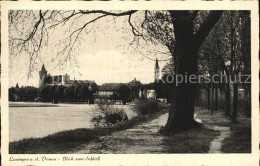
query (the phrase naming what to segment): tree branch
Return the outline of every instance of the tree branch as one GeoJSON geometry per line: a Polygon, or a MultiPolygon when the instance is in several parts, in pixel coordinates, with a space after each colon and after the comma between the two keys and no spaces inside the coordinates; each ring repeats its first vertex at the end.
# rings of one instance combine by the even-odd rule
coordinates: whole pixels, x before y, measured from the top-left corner
{"type": "Polygon", "coordinates": [[[191,15],[191,19],[194,20],[198,14],[199,12],[199,10],[197,10],[193,11],[193,13],[191,15]]]}
{"type": "Polygon", "coordinates": [[[210,31],[218,21],[223,12],[224,11],[214,11],[212,12],[211,12],[207,18],[201,25],[199,29],[195,35],[194,34],[194,38],[195,42],[193,43],[196,43],[197,49],[200,47],[204,40],[206,38],[210,31]]]}
{"type": "Polygon", "coordinates": [[[132,10],[124,12],[118,13],[110,12],[101,10],[87,11],[81,10],[79,11],[83,14],[92,14],[96,13],[108,15],[115,16],[123,16],[130,15],[138,11],[136,10],[132,10]]]}

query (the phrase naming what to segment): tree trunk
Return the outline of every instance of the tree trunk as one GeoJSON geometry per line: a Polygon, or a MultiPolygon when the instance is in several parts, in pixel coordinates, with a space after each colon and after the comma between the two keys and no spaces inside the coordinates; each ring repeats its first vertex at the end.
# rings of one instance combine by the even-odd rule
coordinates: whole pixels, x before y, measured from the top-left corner
{"type": "Polygon", "coordinates": [[[122,99],[122,104],[125,105],[126,105],[126,99],[122,99]]]}
{"type": "MultiPolygon", "coordinates": [[[[243,71],[242,69],[243,74],[247,75],[251,75],[251,40],[250,36],[251,29],[250,24],[251,26],[250,11],[240,11],[242,16],[242,25],[241,46],[242,57],[244,64],[243,71]]],[[[245,91],[245,102],[246,100],[245,107],[245,113],[249,118],[251,115],[251,83],[243,83],[242,86],[244,87],[245,91]]]]}
{"type": "Polygon", "coordinates": [[[230,112],[230,108],[231,110],[230,105],[230,89],[229,80],[226,84],[225,93],[225,97],[226,101],[225,106],[226,104],[225,109],[225,114],[226,116],[230,116],[231,115],[230,112]]]}
{"type": "Polygon", "coordinates": [[[207,88],[207,98],[208,106],[208,110],[210,110],[210,90],[211,89],[207,88]]]}
{"type": "Polygon", "coordinates": [[[237,109],[238,103],[238,84],[237,83],[233,83],[233,90],[234,88],[233,93],[233,110],[232,115],[232,119],[235,123],[237,120],[237,113],[238,109],[237,111],[238,107],[237,109]]]}
{"type": "MultiPolygon", "coordinates": [[[[174,20],[174,32],[176,40],[176,67],[175,65],[176,71],[176,75],[182,76],[183,78],[186,74],[188,78],[192,74],[197,74],[197,50],[194,50],[193,35],[193,24],[192,20],[188,19],[183,19],[182,17],[187,15],[187,11],[180,11],[178,12],[174,12],[175,16],[180,16],[179,19],[174,20]]],[[[195,97],[196,85],[195,83],[191,83],[188,81],[186,82],[181,82],[176,86],[174,95],[172,103],[170,108],[168,120],[166,125],[161,131],[171,132],[177,129],[189,129],[196,124],[194,118],[194,111],[195,97]]]]}
{"type": "Polygon", "coordinates": [[[214,107],[214,85],[212,79],[211,80],[211,104],[212,102],[211,107],[211,115],[213,113],[214,107]]]}
{"type": "MultiPolygon", "coordinates": [[[[179,76],[179,77],[188,78],[192,75],[197,75],[198,53],[199,48],[210,31],[218,21],[223,11],[212,11],[209,15],[201,25],[198,31],[194,35],[193,23],[193,19],[190,15],[190,11],[169,11],[173,22],[174,36],[176,40],[175,67],[175,74],[179,76]]],[[[174,95],[169,112],[168,120],[165,126],[161,130],[161,132],[173,132],[179,129],[188,129],[198,125],[198,124],[194,119],[194,109],[196,88],[197,84],[190,81],[184,82],[182,81],[176,86],[174,95]]]]}
{"type": "Polygon", "coordinates": [[[245,104],[244,108],[245,108],[244,112],[247,117],[251,117],[251,87],[247,85],[244,84],[243,86],[245,90],[245,96],[244,101],[245,99],[245,104]]]}
{"type": "Polygon", "coordinates": [[[251,86],[247,87],[249,88],[245,88],[247,89],[246,98],[246,115],[249,117],[251,117],[251,86]]]}
{"type": "Polygon", "coordinates": [[[200,94],[201,96],[200,91],[197,87],[196,92],[196,106],[199,107],[200,105],[200,101],[199,103],[200,99],[200,94]]]}
{"type": "Polygon", "coordinates": [[[215,86],[216,84],[215,89],[215,110],[218,110],[218,85],[216,83],[215,86]]]}

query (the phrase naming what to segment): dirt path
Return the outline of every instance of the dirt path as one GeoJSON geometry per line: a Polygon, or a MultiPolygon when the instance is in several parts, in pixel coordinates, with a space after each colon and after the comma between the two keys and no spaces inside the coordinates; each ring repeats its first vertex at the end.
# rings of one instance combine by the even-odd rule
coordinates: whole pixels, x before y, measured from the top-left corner
{"type": "Polygon", "coordinates": [[[212,126],[210,128],[214,130],[216,130],[220,132],[220,135],[211,142],[209,149],[209,153],[221,153],[221,147],[222,149],[224,139],[228,138],[228,136],[229,138],[231,134],[230,127],[213,126],[212,126]]]}
{"type": "Polygon", "coordinates": [[[207,109],[203,108],[197,108],[195,113],[199,114],[199,117],[205,126],[206,128],[214,130],[218,132],[219,134],[214,138],[210,144],[209,149],[209,153],[250,153],[251,151],[251,119],[244,116],[243,114],[239,113],[238,118],[237,116],[238,123],[232,123],[230,118],[224,115],[224,111],[214,111],[212,115],[207,109]]]}
{"type": "Polygon", "coordinates": [[[100,137],[99,139],[83,145],[74,150],[68,153],[75,153],[80,154],[85,153],[89,154],[90,153],[104,154],[109,153],[123,154],[128,153],[126,154],[161,153],[222,153],[221,149],[223,145],[223,141],[231,136],[232,132],[229,127],[230,121],[222,116],[219,112],[209,116],[209,111],[205,109],[197,109],[195,116],[196,121],[201,122],[205,124],[205,128],[192,130],[178,133],[173,135],[164,136],[159,133],[160,128],[165,125],[168,117],[168,113],[166,113],[149,122],[144,123],[132,128],[122,131],[115,132],[109,135],[100,137]]]}
{"type": "Polygon", "coordinates": [[[115,132],[112,134],[107,136],[103,136],[98,140],[93,141],[86,145],[84,145],[77,150],[71,153],[76,153],[80,154],[85,153],[116,153],[120,154],[125,153],[158,153],[162,152],[164,147],[163,142],[163,137],[158,132],[161,127],[165,125],[168,117],[168,113],[166,113],[147,123],[142,124],[130,129],[125,130],[123,131],[115,132]]]}
{"type": "MultiPolygon", "coordinates": [[[[212,129],[219,132],[220,134],[216,138],[212,140],[209,147],[209,152],[207,153],[221,153],[221,149],[223,144],[223,140],[228,137],[230,137],[231,134],[230,127],[220,126],[209,125],[204,123],[205,127],[211,129],[212,129]]],[[[197,122],[202,123],[203,123],[201,119],[198,116],[197,118],[197,114],[196,113],[194,117],[197,122]]]]}

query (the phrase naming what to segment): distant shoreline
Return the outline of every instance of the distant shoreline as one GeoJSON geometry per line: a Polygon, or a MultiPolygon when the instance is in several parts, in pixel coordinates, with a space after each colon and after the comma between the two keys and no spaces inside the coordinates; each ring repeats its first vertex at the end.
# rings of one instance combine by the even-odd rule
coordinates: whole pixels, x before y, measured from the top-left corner
{"type": "MultiPolygon", "coordinates": [[[[54,104],[49,102],[44,103],[42,102],[10,102],[9,100],[9,107],[58,107],[62,106],[60,105],[61,103],[63,107],[65,105],[69,106],[78,105],[90,105],[86,102],[59,102],[58,104],[54,104]]],[[[114,103],[113,105],[120,105],[124,106],[122,104],[118,104],[114,103]]],[[[129,104],[129,103],[125,105],[131,105],[131,103],[129,104]]],[[[96,105],[94,104],[89,104],[92,105],[96,105]]]]}
{"type": "Polygon", "coordinates": [[[9,100],[9,107],[59,107],[59,105],[57,105],[49,103],[40,103],[34,102],[36,103],[32,102],[27,102],[29,103],[25,102],[10,102],[9,100]]]}

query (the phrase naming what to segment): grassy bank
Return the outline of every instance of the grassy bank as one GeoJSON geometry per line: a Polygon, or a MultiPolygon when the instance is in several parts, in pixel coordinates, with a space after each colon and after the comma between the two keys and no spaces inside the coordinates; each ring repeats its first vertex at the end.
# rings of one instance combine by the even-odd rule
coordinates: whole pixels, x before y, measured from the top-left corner
{"type": "Polygon", "coordinates": [[[186,131],[184,131],[167,136],[169,137],[164,137],[163,142],[166,146],[165,147],[166,149],[162,152],[165,153],[208,153],[210,144],[213,139],[220,134],[219,133],[219,132],[214,130],[203,127],[199,128],[194,128],[190,130],[186,131]]]}
{"type": "Polygon", "coordinates": [[[153,114],[143,115],[138,116],[131,119],[127,121],[122,122],[110,127],[99,128],[87,129],[86,128],[59,132],[42,138],[34,138],[24,139],[19,141],[11,142],[9,145],[9,154],[36,154],[59,153],[65,153],[70,150],[76,148],[82,144],[85,144],[90,141],[98,138],[102,136],[110,134],[116,131],[124,130],[145,122],[150,121],[167,112],[168,112],[168,106],[164,105],[162,110],[153,114]]]}
{"type": "Polygon", "coordinates": [[[152,121],[145,123],[136,126],[130,130],[124,130],[119,132],[115,132],[110,135],[105,136],[91,142],[87,144],[83,144],[80,148],[72,150],[70,153],[81,154],[131,154],[147,154],[154,153],[152,154],[171,153],[207,153],[209,150],[209,146],[211,142],[215,137],[219,135],[219,132],[214,130],[208,129],[203,127],[199,128],[194,128],[186,131],[182,131],[176,132],[172,134],[162,134],[158,133],[159,129],[164,125],[168,118],[166,114],[164,114],[152,121]]]}
{"type": "Polygon", "coordinates": [[[251,151],[251,119],[246,117],[242,115],[239,115],[237,119],[239,123],[233,123],[231,122],[231,118],[224,115],[224,110],[220,111],[214,111],[213,114],[209,114],[211,112],[204,108],[198,108],[198,111],[194,113],[198,113],[199,117],[205,125],[212,126],[212,127],[216,126],[229,127],[230,129],[230,136],[224,139],[222,143],[221,152],[224,153],[250,153],[251,151]]]}
{"type": "Polygon", "coordinates": [[[232,124],[230,127],[231,132],[231,136],[227,138],[223,141],[222,152],[227,153],[251,153],[251,128],[248,122],[241,122],[237,124],[232,124]]]}
{"type": "MultiPolygon", "coordinates": [[[[220,132],[209,128],[203,125],[202,126],[198,128],[194,128],[186,131],[182,131],[172,134],[171,134],[164,138],[163,142],[167,145],[165,150],[164,153],[208,153],[210,145],[213,139],[220,135],[220,132]]],[[[203,124],[207,125],[213,122],[210,116],[208,111],[204,108],[196,108],[195,110],[196,117],[202,120],[203,124]]]]}

